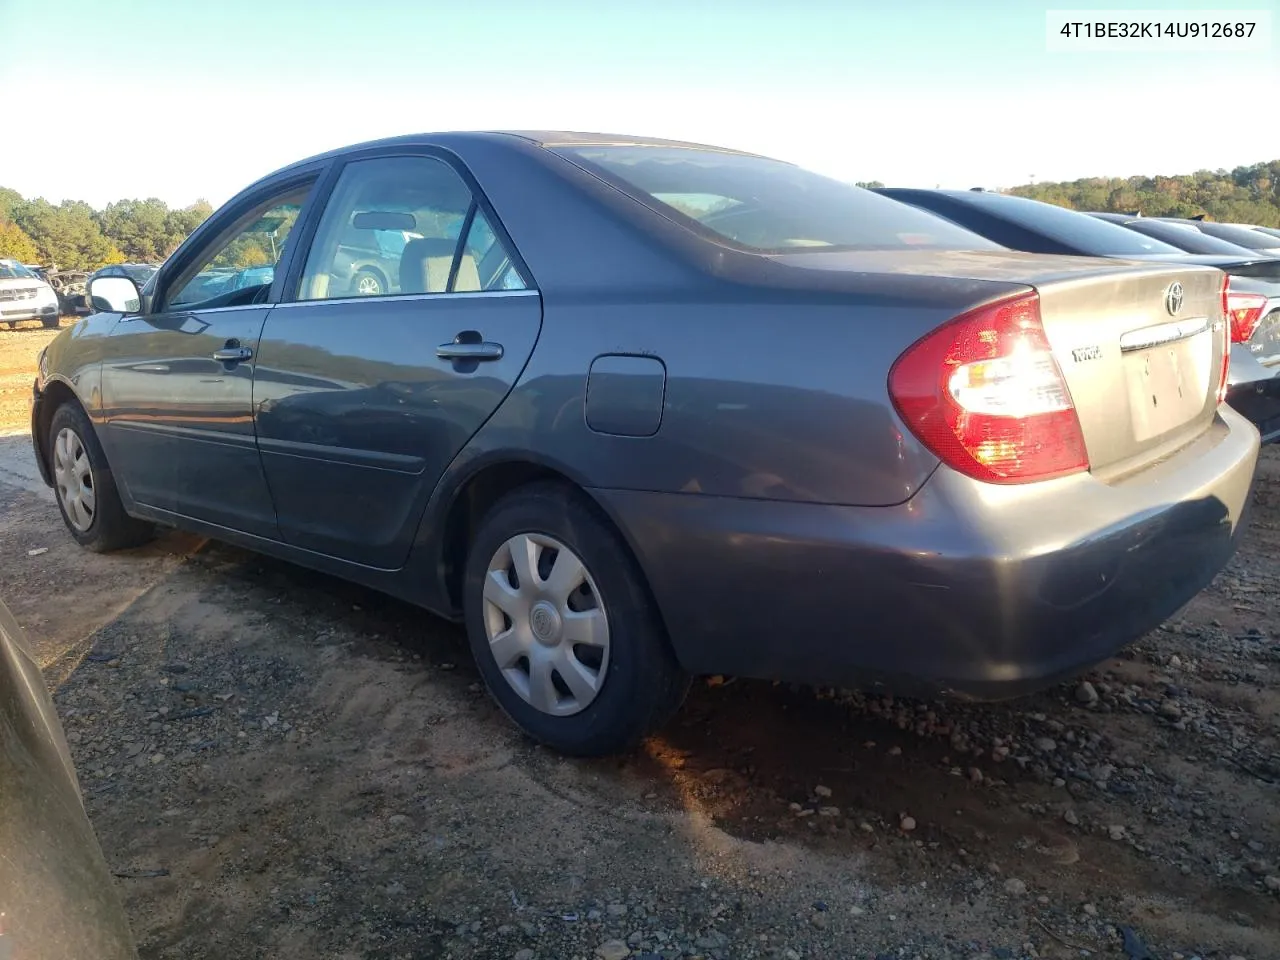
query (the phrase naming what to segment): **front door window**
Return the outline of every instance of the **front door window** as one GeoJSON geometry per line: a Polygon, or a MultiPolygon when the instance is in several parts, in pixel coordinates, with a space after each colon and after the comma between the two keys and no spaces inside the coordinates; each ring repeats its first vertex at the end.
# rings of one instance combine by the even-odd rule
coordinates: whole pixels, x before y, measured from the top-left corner
{"type": "Polygon", "coordinates": [[[264,301],[273,282],[277,267],[310,185],[293,188],[289,194],[268,200],[240,219],[222,242],[214,244],[198,261],[185,271],[170,290],[164,310],[187,310],[250,304],[264,301]]]}

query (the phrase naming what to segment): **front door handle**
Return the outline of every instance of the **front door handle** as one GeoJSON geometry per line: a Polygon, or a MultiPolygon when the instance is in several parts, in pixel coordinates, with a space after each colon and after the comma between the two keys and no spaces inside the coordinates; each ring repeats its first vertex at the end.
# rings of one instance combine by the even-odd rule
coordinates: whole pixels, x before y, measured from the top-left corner
{"type": "Polygon", "coordinates": [[[501,359],[504,355],[504,349],[502,345],[496,342],[484,341],[472,342],[456,340],[437,347],[437,356],[442,359],[455,360],[491,361],[501,359]]]}
{"type": "Polygon", "coordinates": [[[236,363],[246,361],[252,358],[253,352],[251,348],[235,345],[229,345],[221,349],[215,351],[212,356],[215,361],[226,363],[236,363]]]}

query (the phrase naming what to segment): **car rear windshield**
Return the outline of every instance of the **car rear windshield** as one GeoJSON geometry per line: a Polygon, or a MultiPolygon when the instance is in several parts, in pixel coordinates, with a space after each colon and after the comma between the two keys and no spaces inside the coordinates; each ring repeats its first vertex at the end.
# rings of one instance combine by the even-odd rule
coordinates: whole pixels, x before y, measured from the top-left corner
{"type": "Polygon", "coordinates": [[[997,244],[932,215],[855,186],[822,176],[785,162],[706,148],[638,145],[562,145],[549,148],[710,239],[753,252],[791,253],[809,250],[947,249],[952,250],[1001,249],[997,244]]]}
{"type": "Polygon", "coordinates": [[[1196,254],[1251,255],[1255,252],[1224,240],[1210,236],[1191,226],[1152,219],[1126,221],[1125,226],[1130,229],[1161,240],[1189,253],[1196,254]]]}
{"type": "Polygon", "coordinates": [[[988,210],[992,215],[1092,256],[1115,257],[1173,254],[1181,254],[1186,252],[1160,240],[1137,233],[1119,225],[1050,203],[1000,193],[968,192],[962,200],[976,208],[988,210]]]}
{"type": "Polygon", "coordinates": [[[1257,251],[1272,249],[1280,245],[1269,235],[1243,226],[1213,222],[1209,223],[1202,222],[1199,227],[1205,233],[1235,244],[1257,251]]]}

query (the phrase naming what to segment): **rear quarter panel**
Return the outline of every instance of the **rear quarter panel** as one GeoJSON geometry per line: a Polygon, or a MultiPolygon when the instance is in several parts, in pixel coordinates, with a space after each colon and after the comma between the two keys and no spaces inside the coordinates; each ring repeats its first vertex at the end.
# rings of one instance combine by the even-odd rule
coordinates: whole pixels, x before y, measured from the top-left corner
{"type": "Polygon", "coordinates": [[[525,450],[590,487],[861,505],[889,505],[909,500],[938,463],[902,426],[888,398],[887,371],[902,349],[918,335],[952,315],[951,308],[799,302],[793,296],[741,295],[720,300],[623,304],[587,303],[547,304],[542,337],[521,382],[453,468],[466,471],[468,458],[486,459],[505,450],[517,457],[525,450]],[[660,359],[667,372],[658,432],[646,437],[617,436],[591,429],[586,418],[588,371],[597,355],[619,354],[660,359]]]}

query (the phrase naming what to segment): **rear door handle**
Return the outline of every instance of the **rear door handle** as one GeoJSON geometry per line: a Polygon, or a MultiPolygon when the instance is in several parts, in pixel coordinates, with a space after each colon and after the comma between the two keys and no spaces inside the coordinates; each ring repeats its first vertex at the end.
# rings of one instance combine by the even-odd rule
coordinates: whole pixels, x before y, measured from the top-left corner
{"type": "Polygon", "coordinates": [[[500,343],[486,341],[474,342],[463,342],[455,341],[437,346],[437,355],[440,359],[457,360],[491,361],[501,359],[504,354],[504,348],[500,343]]]}
{"type": "Polygon", "coordinates": [[[216,361],[227,363],[237,363],[251,359],[253,355],[252,349],[242,346],[227,346],[214,352],[212,358],[216,361]]]}

